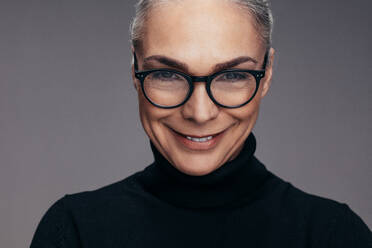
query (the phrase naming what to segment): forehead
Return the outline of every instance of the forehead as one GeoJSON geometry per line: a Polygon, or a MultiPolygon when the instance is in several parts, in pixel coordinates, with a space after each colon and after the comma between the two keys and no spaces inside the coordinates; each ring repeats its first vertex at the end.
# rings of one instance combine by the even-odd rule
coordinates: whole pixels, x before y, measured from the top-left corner
{"type": "Polygon", "coordinates": [[[204,60],[217,59],[221,60],[244,54],[253,57],[257,57],[263,48],[262,42],[258,32],[256,29],[254,20],[247,10],[243,10],[230,1],[222,0],[182,0],[159,5],[150,11],[144,29],[143,50],[144,56],[150,56],[156,54],[161,54],[169,56],[185,61],[195,59],[204,60]]]}

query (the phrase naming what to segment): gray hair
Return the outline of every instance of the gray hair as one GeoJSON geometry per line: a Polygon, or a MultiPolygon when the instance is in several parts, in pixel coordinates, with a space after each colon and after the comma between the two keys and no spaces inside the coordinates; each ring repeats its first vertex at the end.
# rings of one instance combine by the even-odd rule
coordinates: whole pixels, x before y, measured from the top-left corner
{"type": "MultiPolygon", "coordinates": [[[[269,4],[269,0],[227,0],[237,4],[244,9],[248,10],[251,15],[253,16],[256,22],[256,27],[260,32],[261,37],[263,40],[268,50],[271,47],[272,39],[273,19],[271,10],[269,4]]],[[[148,15],[149,10],[153,8],[159,4],[164,3],[171,1],[177,1],[175,0],[139,0],[136,5],[136,9],[135,16],[132,21],[130,25],[130,41],[135,50],[140,47],[143,34],[142,29],[145,24],[147,13],[148,15]]]]}

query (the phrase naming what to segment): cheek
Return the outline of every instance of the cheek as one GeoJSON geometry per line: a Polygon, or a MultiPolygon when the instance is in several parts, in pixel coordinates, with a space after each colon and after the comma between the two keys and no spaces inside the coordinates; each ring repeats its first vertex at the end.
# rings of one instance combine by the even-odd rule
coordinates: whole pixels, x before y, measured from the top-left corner
{"type": "Polygon", "coordinates": [[[143,95],[140,90],[140,92],[138,92],[138,94],[139,114],[142,125],[145,131],[150,138],[151,136],[151,124],[155,119],[156,121],[156,115],[154,110],[152,110],[152,106],[151,105],[143,95]]]}
{"type": "Polygon", "coordinates": [[[143,95],[144,94],[139,93],[138,95],[139,105],[139,109],[140,119],[143,127],[145,131],[150,138],[154,136],[154,133],[162,127],[161,122],[164,119],[171,115],[174,110],[164,109],[159,108],[154,106],[149,102],[147,100],[143,95]]]}
{"type": "Polygon", "coordinates": [[[230,109],[228,110],[228,114],[241,123],[239,124],[248,125],[256,120],[258,115],[260,102],[257,100],[253,99],[252,101],[247,104],[247,105],[240,108],[234,109],[230,109]]]}

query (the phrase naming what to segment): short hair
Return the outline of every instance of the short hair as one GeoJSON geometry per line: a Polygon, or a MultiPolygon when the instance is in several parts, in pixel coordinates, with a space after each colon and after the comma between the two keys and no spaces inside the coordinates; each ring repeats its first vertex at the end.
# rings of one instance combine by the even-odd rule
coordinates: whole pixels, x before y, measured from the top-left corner
{"type": "MultiPolygon", "coordinates": [[[[243,9],[247,10],[253,17],[255,21],[255,25],[260,34],[261,37],[267,50],[271,47],[272,41],[273,19],[272,12],[270,7],[269,0],[226,0],[235,3],[243,9]]],[[[134,49],[136,50],[140,48],[143,35],[143,28],[145,24],[147,15],[151,9],[160,4],[168,2],[181,1],[183,0],[139,0],[135,7],[135,15],[130,25],[130,41],[134,49]]]]}

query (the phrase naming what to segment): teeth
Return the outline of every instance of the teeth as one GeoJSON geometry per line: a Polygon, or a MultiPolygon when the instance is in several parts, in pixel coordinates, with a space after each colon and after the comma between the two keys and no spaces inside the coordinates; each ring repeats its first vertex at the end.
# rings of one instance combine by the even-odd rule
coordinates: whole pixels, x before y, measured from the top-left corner
{"type": "Polygon", "coordinates": [[[205,142],[210,140],[214,137],[212,136],[204,137],[200,138],[196,138],[188,136],[186,136],[186,138],[192,141],[197,142],[205,142]]]}

